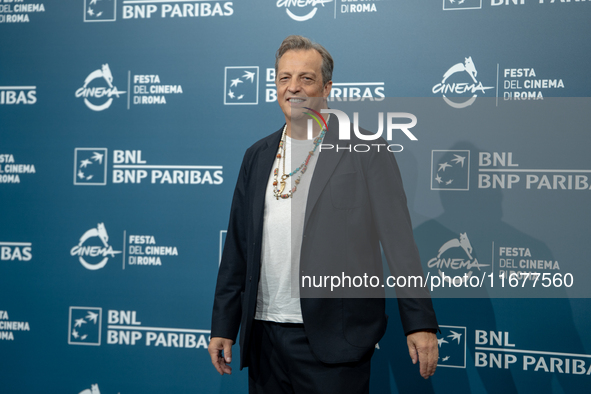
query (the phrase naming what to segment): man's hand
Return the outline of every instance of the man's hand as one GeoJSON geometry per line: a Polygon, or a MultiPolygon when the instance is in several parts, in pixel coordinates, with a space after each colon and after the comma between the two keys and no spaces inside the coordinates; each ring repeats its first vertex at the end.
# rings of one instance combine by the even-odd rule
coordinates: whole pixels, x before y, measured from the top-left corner
{"type": "Polygon", "coordinates": [[[420,363],[420,374],[423,378],[427,379],[435,373],[438,359],[438,342],[435,334],[427,331],[417,331],[407,336],[407,342],[410,356],[414,365],[419,361],[420,363]]]}
{"type": "Polygon", "coordinates": [[[227,364],[230,364],[232,356],[231,348],[233,344],[232,340],[225,338],[217,337],[213,337],[210,341],[208,349],[211,359],[212,363],[220,375],[227,374],[231,374],[232,368],[227,364]],[[223,358],[222,355],[222,350],[223,352],[223,358]]]}

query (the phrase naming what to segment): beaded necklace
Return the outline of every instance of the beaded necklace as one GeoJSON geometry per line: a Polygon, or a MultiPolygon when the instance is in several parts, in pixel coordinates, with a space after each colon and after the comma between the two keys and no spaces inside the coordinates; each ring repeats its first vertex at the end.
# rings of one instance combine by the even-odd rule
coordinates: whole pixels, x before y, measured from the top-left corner
{"type": "Polygon", "coordinates": [[[321,132],[314,140],[314,147],[300,166],[290,173],[288,174],[285,173],[285,164],[287,157],[285,146],[286,136],[286,124],[283,130],[282,138],[279,145],[279,149],[276,157],[278,158],[278,166],[274,171],[273,192],[278,201],[280,197],[283,199],[291,198],[295,192],[302,176],[306,171],[310,158],[315,152],[319,144],[321,143],[326,132],[326,127],[322,126],[321,132]],[[283,193],[286,185],[286,179],[291,176],[299,172],[300,172],[299,176],[294,182],[295,184],[288,193],[283,193]],[[278,181],[279,164],[283,157],[283,174],[281,177],[281,181],[278,181]]]}

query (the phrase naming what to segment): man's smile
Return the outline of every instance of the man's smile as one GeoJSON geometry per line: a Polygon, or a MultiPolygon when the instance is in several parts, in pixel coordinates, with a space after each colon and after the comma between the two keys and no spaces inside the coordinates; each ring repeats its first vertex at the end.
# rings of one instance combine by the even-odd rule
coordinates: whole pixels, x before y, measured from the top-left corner
{"type": "Polygon", "coordinates": [[[296,97],[291,97],[286,100],[292,104],[298,104],[302,103],[306,101],[304,98],[296,97]]]}

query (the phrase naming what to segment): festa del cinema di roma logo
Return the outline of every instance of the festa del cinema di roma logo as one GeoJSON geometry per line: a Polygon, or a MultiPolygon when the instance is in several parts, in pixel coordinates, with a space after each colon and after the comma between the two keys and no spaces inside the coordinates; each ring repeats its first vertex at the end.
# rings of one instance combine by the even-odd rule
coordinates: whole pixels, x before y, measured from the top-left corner
{"type": "Polygon", "coordinates": [[[86,389],[80,392],[79,394],[101,394],[99,389],[98,384],[92,384],[90,389],[86,389]]]}
{"type": "Polygon", "coordinates": [[[317,13],[318,9],[317,5],[324,7],[326,3],[330,3],[334,0],[278,0],[276,4],[277,8],[285,8],[287,15],[292,19],[299,22],[306,21],[314,17],[317,13]],[[299,13],[306,13],[303,15],[298,15],[290,10],[290,8],[304,9],[304,11],[299,13]],[[309,11],[306,11],[311,8],[313,8],[309,11]]]}
{"type": "MultiPolygon", "coordinates": [[[[467,57],[463,63],[458,63],[449,68],[444,74],[441,82],[433,86],[432,92],[436,94],[441,94],[446,103],[454,108],[464,108],[473,104],[477,97],[477,93],[485,94],[486,90],[493,89],[493,87],[486,87],[476,79],[477,71],[471,57],[467,57]],[[470,77],[471,81],[465,82],[449,82],[448,79],[456,74],[465,76],[464,72],[470,77]],[[461,101],[451,101],[451,96],[461,101]]],[[[457,77],[453,77],[451,81],[455,81],[457,77]]]]}
{"type": "Polygon", "coordinates": [[[113,83],[113,76],[108,64],[103,64],[101,68],[91,72],[85,80],[83,86],[76,90],[75,95],[77,97],[83,97],[87,107],[94,111],[103,111],[111,106],[114,97],[118,98],[123,94],[128,93],[124,91],[119,91],[113,83]]]}
{"type": "Polygon", "coordinates": [[[109,257],[115,257],[116,254],[122,253],[122,251],[115,251],[108,243],[109,238],[104,223],[98,223],[96,228],[93,228],[85,232],[81,237],[78,244],[72,248],[70,254],[73,256],[78,256],[79,261],[83,267],[89,270],[95,270],[102,269],[108,262],[109,257]]]}
{"type": "Polygon", "coordinates": [[[480,264],[477,259],[473,254],[472,246],[468,238],[467,233],[460,233],[459,237],[450,240],[444,243],[439,249],[436,257],[429,260],[427,264],[429,268],[437,268],[439,276],[445,281],[452,285],[452,276],[454,286],[465,284],[473,274],[473,268],[477,268],[480,272],[480,268],[489,266],[489,264],[480,264]],[[457,274],[450,275],[449,270],[457,274]],[[447,269],[448,274],[444,274],[447,269]]]}

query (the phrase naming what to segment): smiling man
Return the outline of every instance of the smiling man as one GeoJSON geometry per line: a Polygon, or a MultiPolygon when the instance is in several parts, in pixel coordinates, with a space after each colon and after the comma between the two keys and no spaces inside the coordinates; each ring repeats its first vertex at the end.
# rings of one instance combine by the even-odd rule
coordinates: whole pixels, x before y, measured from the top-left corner
{"type": "MultiPolygon", "coordinates": [[[[376,345],[386,330],[385,299],[378,298],[300,298],[298,275],[315,271],[329,260],[336,261],[339,266],[355,269],[362,267],[381,273],[380,243],[393,275],[422,275],[419,256],[415,244],[400,175],[393,155],[385,151],[359,155],[347,150],[319,152],[318,145],[323,142],[338,143],[338,121],[313,124],[313,139],[307,139],[308,114],[326,109],[332,83],[333,59],[324,47],[300,36],[289,36],[284,40],[276,54],[276,81],[278,102],[285,116],[285,126],[251,146],[245,154],[233,198],[227,235],[217,280],[209,352],[215,369],[222,375],[231,373],[232,347],[240,330],[240,367],[249,367],[249,393],[367,393],[369,389],[370,361],[376,345]]],[[[419,288],[412,298],[398,296],[399,309],[412,363],[420,362],[420,374],[426,379],[434,373],[438,356],[436,332],[438,326],[428,293],[419,288]]]]}
{"type": "MultiPolygon", "coordinates": [[[[332,85],[331,77],[333,65],[333,61],[329,53],[321,46],[317,49],[300,50],[288,49],[292,46],[298,47],[299,41],[292,39],[284,41],[276,59],[276,81],[278,102],[285,116],[286,122],[286,135],[291,138],[302,140],[307,138],[306,124],[308,107],[317,111],[328,108],[326,100],[330,93],[332,85]]],[[[314,136],[318,135],[320,126],[314,123],[314,136]]]]}

